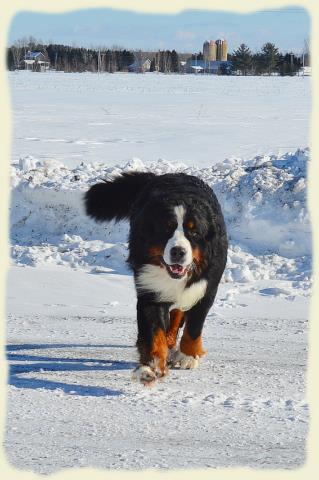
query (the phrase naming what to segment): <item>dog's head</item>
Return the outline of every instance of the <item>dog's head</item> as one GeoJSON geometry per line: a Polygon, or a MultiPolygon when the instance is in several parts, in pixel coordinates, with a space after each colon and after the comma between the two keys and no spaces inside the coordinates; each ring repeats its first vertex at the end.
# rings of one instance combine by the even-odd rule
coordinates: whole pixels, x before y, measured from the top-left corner
{"type": "Polygon", "coordinates": [[[138,216],[140,221],[134,222],[133,240],[138,250],[143,252],[143,259],[141,263],[155,265],[165,269],[171,278],[177,280],[194,277],[200,277],[210,261],[212,254],[212,240],[218,233],[218,226],[214,221],[214,214],[208,204],[202,201],[195,200],[168,202],[156,199],[158,201],[149,203],[138,216]]]}

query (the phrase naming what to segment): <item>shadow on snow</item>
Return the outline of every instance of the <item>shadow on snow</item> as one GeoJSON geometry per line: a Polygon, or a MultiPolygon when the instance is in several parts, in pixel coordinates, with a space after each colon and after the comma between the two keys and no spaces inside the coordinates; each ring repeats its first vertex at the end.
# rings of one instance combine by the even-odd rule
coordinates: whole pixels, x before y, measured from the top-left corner
{"type": "Polygon", "coordinates": [[[97,345],[75,344],[22,344],[7,346],[7,357],[9,361],[32,362],[27,364],[14,363],[10,365],[9,378],[9,384],[18,388],[40,389],[53,390],[59,389],[68,394],[84,396],[121,396],[123,392],[103,387],[99,387],[86,385],[70,384],[42,379],[21,377],[20,375],[41,372],[79,372],[131,370],[137,365],[133,362],[128,362],[121,360],[106,360],[87,358],[65,358],[59,357],[41,356],[19,353],[12,353],[24,350],[62,348],[74,348],[78,347],[83,348],[133,348],[132,346],[124,345],[97,345]]]}

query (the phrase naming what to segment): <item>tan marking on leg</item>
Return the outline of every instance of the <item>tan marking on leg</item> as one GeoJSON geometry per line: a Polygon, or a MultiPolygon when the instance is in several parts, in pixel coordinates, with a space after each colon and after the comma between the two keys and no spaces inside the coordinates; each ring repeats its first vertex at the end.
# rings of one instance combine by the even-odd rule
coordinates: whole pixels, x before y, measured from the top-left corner
{"type": "Polygon", "coordinates": [[[154,382],[157,378],[162,377],[167,374],[168,370],[166,366],[168,354],[168,348],[166,340],[166,335],[162,329],[158,328],[158,329],[153,338],[152,343],[150,347],[143,339],[138,338],[137,345],[140,358],[139,360],[140,365],[133,371],[132,379],[139,381],[145,385],[149,385],[154,382]]]}
{"type": "Polygon", "coordinates": [[[168,346],[168,348],[174,348],[176,344],[176,340],[179,328],[184,316],[184,312],[178,309],[173,309],[170,313],[170,324],[169,329],[166,335],[167,342],[168,346]]]}
{"type": "Polygon", "coordinates": [[[166,366],[168,353],[168,347],[165,333],[160,327],[155,334],[153,338],[150,354],[151,362],[156,368],[160,370],[162,376],[164,376],[167,372],[166,366]]]}
{"type": "Polygon", "coordinates": [[[188,332],[187,323],[184,328],[183,335],[181,339],[180,346],[180,351],[186,355],[195,357],[198,356],[200,357],[206,354],[207,352],[203,350],[202,345],[202,340],[201,335],[195,339],[192,339],[188,332]]]}

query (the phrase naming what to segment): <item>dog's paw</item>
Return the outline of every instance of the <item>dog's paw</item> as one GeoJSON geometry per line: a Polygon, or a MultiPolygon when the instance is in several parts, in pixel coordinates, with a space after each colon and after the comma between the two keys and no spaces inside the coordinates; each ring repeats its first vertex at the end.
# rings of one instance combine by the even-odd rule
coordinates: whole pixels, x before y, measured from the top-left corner
{"type": "Polygon", "coordinates": [[[138,382],[140,382],[144,384],[149,384],[153,383],[156,379],[157,377],[156,372],[149,366],[145,365],[141,365],[139,366],[133,370],[132,375],[132,380],[138,382]]]}
{"type": "Polygon", "coordinates": [[[179,350],[177,350],[174,354],[172,359],[171,362],[174,367],[177,367],[183,369],[194,369],[198,367],[199,366],[200,358],[197,354],[196,357],[190,356],[185,354],[179,350]]]}
{"type": "Polygon", "coordinates": [[[145,385],[150,385],[156,381],[154,380],[164,377],[168,372],[166,366],[163,370],[159,368],[158,363],[155,359],[148,365],[139,365],[132,373],[132,380],[142,383],[145,385]]]}

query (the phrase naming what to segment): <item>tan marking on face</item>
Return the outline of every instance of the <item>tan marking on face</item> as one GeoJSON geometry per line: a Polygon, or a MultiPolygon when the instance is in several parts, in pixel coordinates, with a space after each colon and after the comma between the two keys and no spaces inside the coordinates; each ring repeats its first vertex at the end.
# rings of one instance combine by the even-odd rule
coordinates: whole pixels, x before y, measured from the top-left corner
{"type": "Polygon", "coordinates": [[[150,246],[148,253],[150,257],[158,256],[162,256],[163,254],[163,248],[159,246],[152,246],[151,248],[150,246]]]}
{"type": "Polygon", "coordinates": [[[189,220],[186,225],[187,228],[191,230],[195,227],[195,225],[193,221],[191,220],[189,220]]]}
{"type": "Polygon", "coordinates": [[[153,246],[149,248],[148,253],[150,259],[150,263],[161,267],[164,268],[164,265],[163,265],[161,260],[164,252],[162,247],[158,246],[153,246]]]}
{"type": "Polygon", "coordinates": [[[204,259],[203,258],[202,252],[201,252],[200,248],[196,246],[197,247],[192,248],[193,258],[196,263],[200,265],[201,264],[202,264],[204,259]]]}
{"type": "Polygon", "coordinates": [[[199,276],[207,264],[207,262],[204,257],[200,248],[199,247],[196,247],[192,248],[193,261],[195,265],[195,270],[197,274],[199,276]]]}
{"type": "Polygon", "coordinates": [[[178,309],[173,309],[170,313],[170,324],[169,329],[166,335],[167,342],[168,346],[168,348],[174,348],[176,344],[176,340],[179,328],[184,316],[184,312],[178,309]]]}

